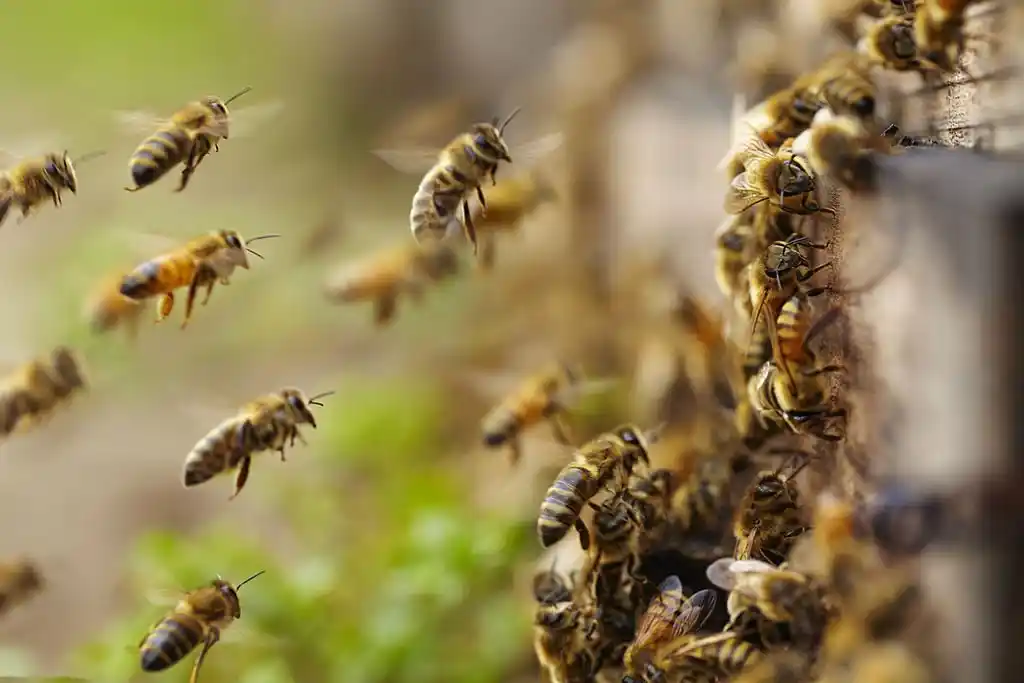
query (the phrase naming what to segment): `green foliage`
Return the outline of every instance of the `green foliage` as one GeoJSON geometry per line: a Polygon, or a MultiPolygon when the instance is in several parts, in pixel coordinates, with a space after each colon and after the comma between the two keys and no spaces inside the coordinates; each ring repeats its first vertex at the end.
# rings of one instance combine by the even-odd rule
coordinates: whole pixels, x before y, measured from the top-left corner
{"type": "MultiPolygon", "coordinates": [[[[98,680],[128,680],[139,672],[135,645],[167,608],[148,606],[141,598],[150,590],[195,588],[211,580],[215,573],[235,582],[262,568],[268,572],[240,590],[244,614],[205,661],[204,682],[238,681],[242,683],[344,681],[476,683],[497,680],[522,653],[528,622],[523,601],[509,591],[512,569],[533,547],[532,527],[520,521],[471,509],[451,472],[438,461],[442,403],[433,387],[396,380],[380,383],[351,383],[324,408],[320,477],[314,482],[282,483],[276,502],[298,549],[283,557],[252,536],[240,536],[237,530],[213,527],[194,537],[154,531],[139,542],[129,564],[134,597],[127,616],[78,653],[79,671],[98,680]],[[365,491],[346,491],[346,477],[356,468],[365,491]]],[[[154,682],[184,680],[194,654],[166,673],[146,677],[154,682]]]]}

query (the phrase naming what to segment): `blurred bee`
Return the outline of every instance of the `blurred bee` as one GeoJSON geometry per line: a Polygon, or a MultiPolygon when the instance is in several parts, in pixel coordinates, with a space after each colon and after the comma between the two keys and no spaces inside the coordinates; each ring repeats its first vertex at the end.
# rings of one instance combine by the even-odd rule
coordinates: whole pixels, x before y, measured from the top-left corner
{"type": "Polygon", "coordinates": [[[814,197],[817,187],[813,171],[806,159],[799,157],[784,145],[775,153],[755,134],[745,140],[739,153],[744,162],[745,171],[734,178],[727,193],[725,207],[726,213],[739,214],[763,202],[768,202],[773,209],[799,215],[807,215],[819,212],[835,214],[832,209],[820,206],[814,197]]]}
{"type": "MultiPolygon", "coordinates": [[[[831,111],[837,114],[851,116],[863,121],[871,120],[874,116],[876,107],[877,89],[870,73],[870,64],[856,52],[850,52],[846,56],[841,55],[829,64],[830,71],[825,71],[822,76],[821,99],[831,111]]],[[[820,110],[815,117],[820,116],[820,110]]]]}
{"type": "Polygon", "coordinates": [[[62,153],[49,153],[43,156],[24,160],[13,167],[0,173],[0,225],[4,221],[11,208],[17,206],[21,211],[21,217],[16,222],[20,223],[50,199],[56,208],[62,205],[61,192],[66,189],[76,195],[78,186],[75,165],[103,155],[104,151],[97,151],[84,155],[73,161],[66,150],[62,153]]]}
{"type": "Polygon", "coordinates": [[[678,576],[669,576],[658,587],[656,594],[639,620],[635,637],[623,656],[624,672],[623,683],[652,683],[662,679],[669,672],[672,662],[668,657],[680,642],[687,642],[690,634],[698,630],[713,612],[717,599],[714,590],[701,590],[687,599],[678,576]]]}
{"type": "Polygon", "coordinates": [[[744,560],[759,556],[772,560],[782,561],[788,554],[793,543],[807,528],[806,514],[801,505],[799,494],[793,479],[806,466],[808,459],[806,455],[799,455],[783,463],[779,470],[761,471],[747,489],[738,507],[733,526],[733,534],[736,540],[734,558],[744,560]]]}
{"type": "Polygon", "coordinates": [[[190,677],[190,683],[196,683],[201,666],[209,650],[219,641],[222,631],[241,615],[238,591],[243,585],[265,572],[260,571],[234,586],[218,577],[209,585],[187,593],[173,610],[154,626],[139,644],[141,669],[147,672],[162,671],[174,665],[190,653],[202,642],[203,647],[195,661],[190,677]]]}
{"type": "Polygon", "coordinates": [[[728,487],[732,474],[728,465],[723,458],[713,457],[704,462],[691,476],[688,480],[674,490],[670,503],[670,517],[683,533],[690,534],[697,528],[711,523],[718,519],[719,514],[728,501],[728,487]]]}
{"type": "Polygon", "coordinates": [[[541,667],[547,672],[551,683],[581,683],[590,680],[601,664],[592,648],[587,647],[586,633],[590,625],[588,615],[573,599],[574,587],[563,579],[553,564],[549,570],[535,574],[533,581],[533,594],[536,605],[534,617],[534,649],[541,667]]]}
{"type": "Polygon", "coordinates": [[[648,447],[658,435],[658,430],[644,434],[636,426],[627,424],[599,435],[576,450],[570,463],[562,470],[548,490],[541,506],[537,524],[538,536],[543,547],[549,547],[564,537],[571,527],[575,527],[579,533],[582,547],[586,550],[590,544],[589,530],[579,517],[584,505],[604,488],[620,491],[626,487],[635,466],[640,462],[649,467],[648,447]]]}
{"type": "Polygon", "coordinates": [[[137,337],[139,322],[144,310],[141,302],[128,298],[120,293],[120,284],[127,273],[119,272],[114,276],[104,279],[86,302],[85,315],[93,332],[104,333],[123,325],[129,338],[133,340],[137,337]]]}
{"type": "Polygon", "coordinates": [[[47,420],[57,408],[65,404],[75,395],[86,387],[83,370],[72,350],[61,346],[53,350],[51,354],[30,361],[0,384],[0,436],[7,436],[17,431],[33,427],[47,420]]]}
{"type": "MultiPolygon", "coordinates": [[[[481,184],[489,176],[496,185],[495,174],[501,162],[511,163],[510,150],[504,138],[504,130],[519,112],[518,107],[499,124],[497,117],[488,123],[475,123],[469,131],[456,137],[439,153],[431,153],[433,164],[423,177],[413,198],[409,225],[416,240],[441,239],[459,222],[458,211],[462,206],[462,230],[477,253],[477,237],[469,203],[470,195],[475,194],[484,210],[487,206],[481,184]]],[[[400,171],[418,171],[422,162],[423,152],[418,152],[411,156],[396,150],[377,150],[376,155],[400,171]]],[[[536,142],[538,152],[560,145],[560,136],[555,135],[536,142]]],[[[533,156],[533,152],[524,151],[523,156],[533,156]]]]}
{"type": "Polygon", "coordinates": [[[484,445],[490,448],[506,447],[510,464],[516,464],[521,456],[520,436],[524,431],[545,420],[550,423],[554,437],[561,444],[572,445],[573,441],[565,417],[570,392],[580,389],[584,381],[579,369],[563,363],[556,363],[527,379],[486,415],[481,422],[484,445]]]}
{"type": "Polygon", "coordinates": [[[428,285],[457,274],[460,268],[457,254],[450,245],[437,243],[413,244],[404,243],[347,265],[330,278],[325,288],[327,297],[333,301],[344,303],[372,300],[374,304],[374,318],[376,326],[385,326],[393,320],[400,295],[405,294],[415,302],[420,302],[428,285]]]}
{"type": "Polygon", "coordinates": [[[876,21],[862,40],[861,49],[870,59],[886,69],[894,71],[914,71],[921,72],[924,66],[919,59],[918,47],[914,36],[915,28],[912,16],[890,15],[876,21]]]}
{"type": "Polygon", "coordinates": [[[764,659],[751,667],[734,679],[734,683],[801,683],[811,679],[811,663],[805,655],[792,651],[783,650],[773,652],[764,659]]]}
{"type": "Polygon", "coordinates": [[[176,193],[184,190],[199,164],[210,152],[219,150],[219,140],[229,138],[230,115],[226,106],[249,91],[252,87],[248,87],[225,100],[212,95],[189,103],[159,124],[156,130],[138,146],[130,158],[129,167],[134,186],[124,188],[130,192],[135,192],[153,184],[181,162],[185,164],[176,193]]]}
{"type": "Polygon", "coordinates": [[[760,662],[764,655],[756,648],[739,637],[737,633],[730,631],[701,637],[683,638],[679,646],[666,654],[664,668],[682,676],[681,680],[705,683],[713,683],[725,677],[734,677],[760,662]]]}
{"type": "Polygon", "coordinates": [[[754,257],[755,251],[755,237],[752,221],[754,212],[745,212],[728,218],[717,228],[715,235],[715,278],[720,290],[729,301],[739,303],[739,314],[745,319],[749,318],[749,301],[744,270],[754,257]]]}
{"type": "Polygon", "coordinates": [[[493,267],[496,259],[496,241],[498,233],[518,231],[524,219],[544,204],[556,200],[558,196],[550,182],[535,170],[504,179],[487,192],[487,204],[485,209],[482,203],[471,208],[471,213],[473,222],[481,247],[479,262],[481,268],[487,270],[493,267]]]}
{"type": "Polygon", "coordinates": [[[797,293],[784,304],[778,320],[779,355],[776,360],[765,364],[755,377],[749,381],[749,400],[762,422],[773,422],[791,429],[794,433],[811,435],[829,441],[840,441],[843,437],[841,432],[829,431],[830,420],[847,418],[846,408],[833,409],[826,404],[828,387],[822,380],[823,375],[844,371],[843,366],[836,364],[818,366],[809,347],[811,341],[838,316],[838,309],[833,309],[811,324],[810,304],[806,296],[797,293]]]}
{"type": "Polygon", "coordinates": [[[976,0],[917,0],[913,23],[915,44],[919,53],[923,59],[945,72],[955,71],[966,42],[964,26],[967,7],[976,0]]]}
{"type": "Polygon", "coordinates": [[[732,558],[721,558],[708,567],[707,574],[710,581],[720,588],[729,592],[729,615],[734,618],[746,609],[755,608],[767,619],[778,624],[787,623],[795,647],[809,651],[815,650],[820,643],[826,624],[826,615],[821,588],[804,575],[795,571],[783,570],[758,560],[736,560],[732,558]]]}
{"type": "MultiPolygon", "coordinates": [[[[248,252],[262,259],[261,255],[251,249],[236,230],[219,230],[189,241],[184,246],[145,262],[126,275],[121,281],[119,292],[130,299],[139,301],[159,295],[157,321],[162,321],[172,312],[174,304],[174,290],[188,286],[185,314],[181,327],[185,328],[189,322],[198,289],[206,286],[206,295],[201,304],[207,303],[217,282],[227,287],[231,275],[238,266],[249,270],[248,252]]],[[[248,242],[280,236],[267,234],[252,238],[248,242]]]]}
{"type": "Polygon", "coordinates": [[[862,647],[852,659],[825,668],[820,677],[815,680],[819,683],[931,683],[939,679],[932,675],[925,661],[913,653],[905,644],[898,642],[888,642],[862,647]]]}
{"type": "Polygon", "coordinates": [[[18,605],[28,601],[44,588],[44,580],[41,572],[35,562],[27,559],[18,559],[0,563],[0,615],[5,614],[18,605]]]}
{"type": "Polygon", "coordinates": [[[826,116],[817,118],[811,127],[806,144],[806,153],[811,165],[819,175],[832,178],[853,191],[866,193],[875,191],[877,186],[875,157],[877,153],[887,153],[893,149],[893,136],[872,134],[862,122],[850,116],[826,116]]]}
{"type": "Polygon", "coordinates": [[[316,421],[308,405],[323,406],[318,400],[335,392],[325,392],[308,398],[298,389],[287,388],[262,396],[247,404],[234,416],[223,421],[198,442],[186,458],[183,471],[183,483],[186,488],[203,483],[224,472],[236,470],[234,490],[229,500],[235,499],[248,480],[253,454],[264,451],[276,451],[285,462],[285,443],[292,447],[296,440],[306,443],[298,429],[300,424],[308,424],[317,429],[316,421]]]}

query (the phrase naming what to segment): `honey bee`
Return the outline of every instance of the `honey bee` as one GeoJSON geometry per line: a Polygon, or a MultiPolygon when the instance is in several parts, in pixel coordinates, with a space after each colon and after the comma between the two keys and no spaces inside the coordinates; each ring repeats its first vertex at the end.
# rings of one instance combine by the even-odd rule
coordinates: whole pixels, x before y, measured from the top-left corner
{"type": "Polygon", "coordinates": [[[412,244],[404,243],[395,247],[372,254],[368,257],[347,265],[331,277],[325,288],[328,298],[334,301],[345,303],[369,300],[374,301],[374,318],[376,326],[385,326],[393,320],[400,295],[406,294],[415,302],[421,301],[427,286],[457,274],[460,268],[457,254],[450,245],[438,243],[412,244]]]}
{"type": "Polygon", "coordinates": [[[0,563],[0,615],[5,614],[18,605],[28,601],[44,588],[44,581],[42,573],[34,561],[26,559],[18,559],[0,563]]]}
{"type": "Polygon", "coordinates": [[[884,68],[894,71],[921,71],[925,67],[919,59],[918,46],[914,37],[915,27],[913,18],[905,15],[890,15],[876,21],[862,40],[862,50],[872,60],[884,68]]]}
{"type": "Polygon", "coordinates": [[[752,222],[753,212],[728,217],[715,232],[715,278],[721,292],[730,302],[740,302],[740,314],[745,319],[749,318],[749,301],[744,270],[754,257],[755,234],[752,222]]]}
{"type": "Polygon", "coordinates": [[[230,115],[226,106],[249,91],[252,87],[248,87],[225,100],[211,95],[188,104],[160,123],[155,131],[139,145],[130,158],[129,168],[134,186],[124,188],[130,192],[135,192],[151,185],[180,163],[185,163],[176,192],[183,191],[201,161],[212,151],[219,150],[219,140],[229,138],[230,115]]]}
{"type": "MultiPolygon", "coordinates": [[[[121,281],[119,292],[130,299],[139,301],[156,296],[160,297],[157,305],[158,313],[157,321],[163,320],[172,312],[174,304],[174,290],[188,286],[185,313],[181,328],[185,328],[189,322],[198,289],[205,286],[206,292],[202,305],[207,303],[217,282],[227,287],[231,275],[238,266],[249,270],[248,252],[262,259],[261,255],[251,249],[239,233],[233,230],[219,230],[192,240],[182,247],[145,262],[126,275],[121,281]]],[[[267,234],[252,238],[248,242],[280,236],[267,234]]]]}
{"type": "Polygon", "coordinates": [[[750,608],[756,608],[760,615],[777,624],[788,623],[792,641],[798,648],[810,651],[816,649],[821,640],[826,624],[826,615],[821,588],[806,576],[798,572],[780,569],[759,560],[737,560],[733,558],[721,558],[709,566],[707,572],[709,580],[721,589],[729,591],[729,612],[733,617],[750,608]]]}
{"type": "Polygon", "coordinates": [[[552,565],[550,570],[536,574],[533,580],[533,593],[536,606],[534,617],[534,649],[541,667],[547,672],[551,683],[582,683],[590,679],[600,666],[600,662],[585,643],[588,620],[584,610],[573,601],[573,587],[566,582],[552,565]]]}
{"type": "Polygon", "coordinates": [[[834,210],[820,205],[814,197],[817,187],[814,173],[806,159],[797,156],[784,144],[776,153],[755,134],[745,140],[739,154],[744,160],[745,171],[733,179],[725,199],[725,211],[730,214],[739,214],[756,205],[766,201],[773,209],[799,215],[807,215],[820,212],[835,215],[834,210]]]}
{"type": "Polygon", "coordinates": [[[649,467],[648,447],[658,437],[658,430],[645,434],[635,426],[626,424],[599,435],[576,450],[571,461],[559,474],[547,492],[541,506],[537,524],[538,536],[543,547],[549,547],[564,537],[571,527],[575,527],[580,536],[582,546],[586,551],[590,544],[589,530],[579,517],[584,505],[606,487],[619,491],[626,487],[635,466],[640,462],[649,467]]]}
{"type": "Polygon", "coordinates": [[[147,672],[155,672],[165,670],[180,661],[202,643],[203,647],[195,661],[190,676],[190,683],[196,683],[201,666],[209,650],[219,641],[222,631],[241,616],[238,589],[264,572],[260,571],[234,586],[218,577],[209,585],[187,593],[173,610],[157,623],[139,643],[141,669],[147,672]]]}
{"type": "MultiPolygon", "coordinates": [[[[500,123],[497,117],[488,123],[475,123],[469,131],[454,138],[439,154],[432,152],[433,164],[423,177],[413,198],[409,225],[416,241],[445,238],[451,228],[459,224],[458,209],[462,206],[462,230],[477,253],[477,237],[469,200],[474,193],[485,211],[487,206],[481,183],[488,177],[496,184],[495,174],[501,162],[512,163],[511,154],[503,132],[519,112],[518,107],[500,123]]],[[[420,170],[423,153],[416,153],[418,160],[394,150],[377,150],[376,155],[400,171],[420,170]]],[[[537,154],[560,145],[560,136],[554,135],[535,142],[537,154]]],[[[534,156],[533,152],[523,150],[523,157],[534,156]]]]}
{"type": "Polygon", "coordinates": [[[837,317],[838,309],[833,309],[810,325],[810,306],[806,296],[798,293],[788,299],[779,316],[779,353],[776,360],[767,362],[748,384],[749,401],[762,422],[774,422],[799,434],[807,434],[828,441],[840,441],[843,437],[842,433],[829,430],[830,420],[847,418],[846,408],[833,409],[826,404],[828,388],[822,381],[822,375],[844,371],[843,366],[836,364],[818,366],[809,347],[810,341],[837,317]]]}
{"type": "MultiPolygon", "coordinates": [[[[826,71],[823,75],[824,80],[821,89],[821,98],[829,110],[837,114],[851,116],[862,121],[871,120],[874,116],[876,107],[877,89],[871,77],[870,66],[861,56],[854,52],[844,58],[840,58],[829,64],[831,71],[826,71]]],[[[819,110],[815,118],[822,114],[819,110]]]]}
{"type": "Polygon", "coordinates": [[[832,178],[853,191],[867,193],[877,190],[875,153],[889,153],[898,142],[893,140],[892,134],[873,135],[861,121],[849,116],[825,116],[815,120],[810,129],[806,145],[806,153],[811,165],[819,175],[832,178]]]}
{"type": "Polygon", "coordinates": [[[262,396],[247,404],[234,416],[223,421],[198,442],[186,458],[183,471],[183,483],[186,488],[206,482],[217,475],[232,470],[236,471],[234,490],[229,500],[235,499],[248,480],[253,454],[264,451],[276,451],[285,462],[285,443],[293,447],[296,440],[306,443],[298,429],[300,424],[308,424],[317,429],[316,421],[308,405],[323,406],[318,400],[335,392],[325,392],[308,398],[298,389],[287,388],[262,396]]]}
{"type": "Polygon", "coordinates": [[[86,302],[85,315],[93,332],[104,333],[123,325],[130,339],[134,340],[137,336],[139,321],[144,310],[141,302],[128,298],[120,293],[120,284],[127,273],[119,272],[113,276],[103,280],[86,302]]]}
{"type": "Polygon", "coordinates": [[[737,633],[730,631],[696,638],[692,637],[682,638],[680,645],[666,655],[664,669],[683,676],[682,680],[703,683],[713,683],[725,677],[734,677],[760,662],[764,656],[757,648],[741,639],[737,633]]]}
{"type": "Polygon", "coordinates": [[[545,420],[550,423],[554,437],[561,444],[572,445],[570,430],[565,420],[567,392],[580,387],[583,379],[579,369],[563,363],[556,363],[526,380],[483,418],[481,424],[484,445],[490,448],[506,447],[510,464],[516,464],[521,456],[520,435],[529,428],[545,420]]]}
{"type": "Polygon", "coordinates": [[[717,600],[714,590],[704,589],[686,598],[681,582],[677,576],[669,576],[658,586],[657,593],[639,620],[635,637],[623,656],[624,671],[623,683],[650,683],[662,679],[669,669],[671,662],[668,658],[680,641],[687,641],[690,634],[698,630],[713,612],[717,600]]]}
{"type": "Polygon", "coordinates": [[[494,267],[496,256],[496,241],[498,233],[518,231],[524,219],[544,204],[557,200],[557,195],[551,183],[534,169],[503,180],[487,191],[487,204],[485,209],[482,204],[473,206],[471,210],[474,226],[481,246],[479,262],[481,268],[486,270],[494,267]]]}
{"type": "Polygon", "coordinates": [[[924,60],[945,72],[951,72],[956,69],[966,41],[964,30],[966,8],[976,0],[919,0],[916,4],[913,24],[914,30],[914,38],[918,52],[924,60]]]}
{"type": "Polygon", "coordinates": [[[67,151],[60,153],[49,153],[40,157],[27,159],[0,173],[0,225],[4,221],[11,208],[17,206],[21,211],[21,215],[17,222],[20,223],[50,199],[56,208],[62,206],[61,193],[65,189],[76,195],[78,186],[75,165],[103,155],[104,151],[97,151],[84,155],[73,161],[67,151]]]}
{"type": "Polygon", "coordinates": [[[685,533],[692,533],[695,528],[716,520],[727,500],[727,488],[731,475],[728,465],[721,458],[711,458],[703,463],[686,481],[674,490],[670,503],[670,518],[685,533]]]}
{"type": "Polygon", "coordinates": [[[82,367],[71,349],[61,346],[53,350],[51,354],[30,361],[0,384],[0,436],[7,436],[13,433],[45,422],[57,408],[65,404],[75,395],[86,388],[86,384],[82,367]]]}
{"type": "Polygon", "coordinates": [[[768,559],[785,559],[793,543],[807,528],[806,514],[801,504],[798,490],[793,479],[806,465],[808,460],[806,456],[800,454],[782,464],[778,470],[761,471],[746,491],[738,508],[733,527],[733,534],[736,540],[734,559],[745,560],[759,555],[768,559]]]}

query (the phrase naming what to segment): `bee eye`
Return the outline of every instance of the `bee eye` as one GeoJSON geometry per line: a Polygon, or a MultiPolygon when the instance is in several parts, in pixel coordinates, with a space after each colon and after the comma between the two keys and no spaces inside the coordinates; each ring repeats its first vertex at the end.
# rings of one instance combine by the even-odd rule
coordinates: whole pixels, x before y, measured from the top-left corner
{"type": "Polygon", "coordinates": [[[638,440],[637,436],[634,431],[630,430],[623,430],[620,434],[620,436],[626,443],[636,445],[634,444],[638,444],[638,440]]]}
{"type": "Polygon", "coordinates": [[[50,175],[58,175],[58,170],[56,164],[53,162],[47,162],[44,168],[44,172],[50,175]]]}
{"type": "Polygon", "coordinates": [[[300,411],[304,408],[304,404],[299,398],[295,396],[291,396],[288,400],[289,405],[295,410],[300,411]]]}
{"type": "Polygon", "coordinates": [[[242,249],[242,244],[238,237],[232,235],[227,238],[227,241],[230,247],[237,249],[242,249]]]}

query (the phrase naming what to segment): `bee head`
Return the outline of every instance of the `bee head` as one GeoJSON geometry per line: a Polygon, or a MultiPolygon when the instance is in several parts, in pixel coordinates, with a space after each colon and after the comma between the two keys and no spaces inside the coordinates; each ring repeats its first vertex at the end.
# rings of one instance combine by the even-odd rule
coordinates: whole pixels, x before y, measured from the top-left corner
{"type": "Polygon", "coordinates": [[[297,389],[290,388],[282,390],[281,395],[287,409],[296,422],[310,424],[313,428],[317,428],[317,423],[309,407],[311,405],[323,406],[317,399],[333,394],[333,391],[328,392],[324,392],[307,399],[303,392],[297,389]]]}
{"type": "Polygon", "coordinates": [[[72,160],[67,151],[65,151],[61,154],[51,154],[47,155],[43,168],[44,175],[54,184],[60,187],[65,187],[73,193],[77,194],[77,178],[72,160]]]}
{"type": "Polygon", "coordinates": [[[232,265],[246,269],[250,269],[245,241],[237,231],[231,230],[220,230],[219,234],[225,249],[223,256],[224,261],[232,265]]]}
{"type": "Polygon", "coordinates": [[[800,162],[794,155],[790,154],[790,158],[784,162],[779,169],[778,184],[779,191],[782,196],[792,196],[811,192],[814,188],[814,183],[811,176],[800,162]]]}
{"type": "Polygon", "coordinates": [[[787,490],[785,484],[778,475],[773,472],[763,476],[754,487],[753,495],[753,499],[759,502],[763,502],[776,499],[785,494],[787,490]]]}
{"type": "Polygon", "coordinates": [[[221,138],[228,139],[229,135],[229,113],[225,102],[219,98],[214,96],[209,96],[200,100],[203,106],[205,117],[204,127],[206,131],[221,138]]]}
{"type": "Polygon", "coordinates": [[[554,604],[546,604],[541,608],[537,610],[535,621],[536,625],[546,628],[560,630],[574,628],[578,620],[578,611],[575,604],[571,600],[554,604]]]}
{"type": "Polygon", "coordinates": [[[917,57],[918,49],[915,39],[913,25],[906,21],[901,21],[892,26],[889,36],[890,42],[889,47],[894,57],[899,60],[913,60],[917,57]]]}
{"type": "Polygon", "coordinates": [[[233,618],[240,618],[240,603],[236,588],[229,582],[217,577],[211,584],[225,599],[228,603],[231,609],[233,618]]]}

